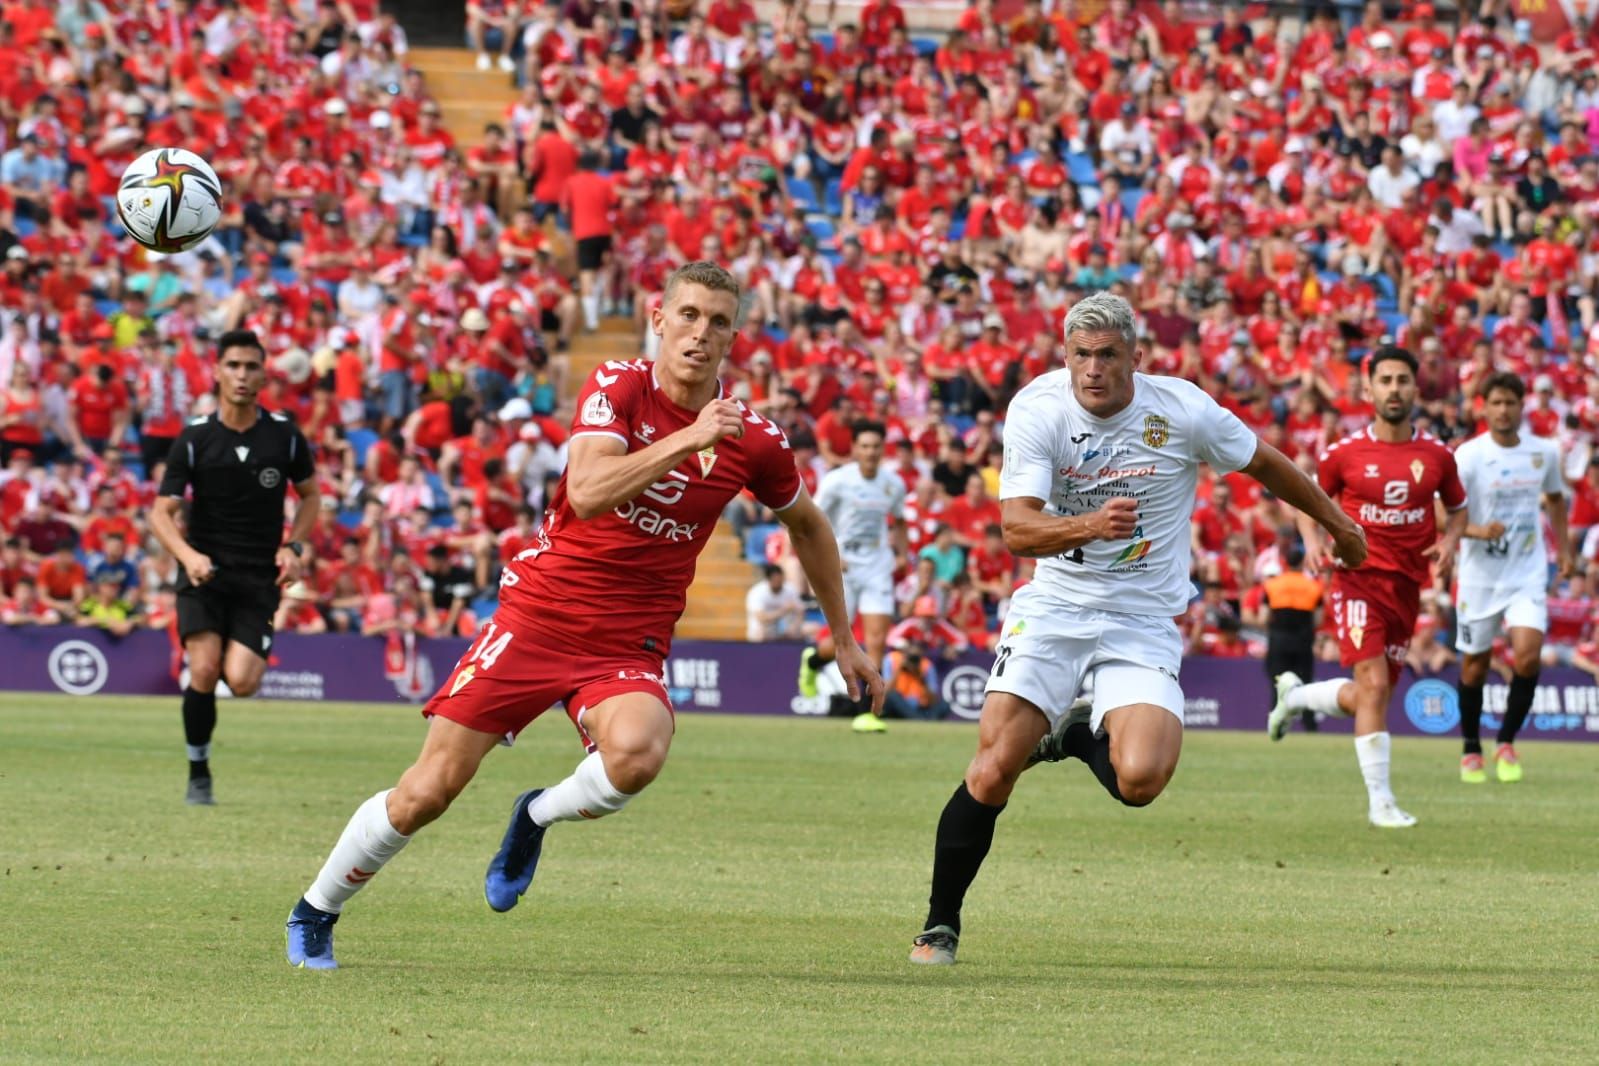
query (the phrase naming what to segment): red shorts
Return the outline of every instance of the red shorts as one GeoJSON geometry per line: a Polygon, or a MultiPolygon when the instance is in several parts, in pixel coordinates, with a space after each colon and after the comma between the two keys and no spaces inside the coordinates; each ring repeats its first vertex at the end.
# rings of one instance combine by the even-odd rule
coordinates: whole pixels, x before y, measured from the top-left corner
{"type": "Polygon", "coordinates": [[[590,654],[581,656],[551,650],[542,635],[519,621],[515,631],[502,627],[502,614],[496,613],[456,664],[449,677],[421,711],[425,718],[437,715],[477,731],[504,736],[508,742],[553,704],[563,703],[586,748],[595,749],[581,722],[584,711],[606,699],[629,692],[650,693],[672,712],[672,706],[664,684],[662,659],[643,653],[590,654]]]}
{"type": "Polygon", "coordinates": [[[1386,657],[1390,686],[1397,682],[1414,631],[1419,610],[1419,586],[1397,573],[1386,571],[1340,571],[1334,573],[1331,588],[1331,604],[1340,647],[1340,663],[1346,667],[1381,656],[1386,657]]]}

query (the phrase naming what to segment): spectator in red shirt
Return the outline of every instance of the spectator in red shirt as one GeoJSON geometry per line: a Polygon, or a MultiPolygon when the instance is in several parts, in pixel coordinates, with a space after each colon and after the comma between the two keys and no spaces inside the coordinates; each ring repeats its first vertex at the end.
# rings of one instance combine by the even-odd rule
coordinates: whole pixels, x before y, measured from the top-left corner
{"type": "Polygon", "coordinates": [[[561,197],[562,209],[569,219],[576,248],[579,277],[580,304],[587,329],[592,332],[597,328],[603,294],[598,283],[601,269],[607,265],[612,247],[613,213],[621,202],[611,181],[597,172],[602,162],[597,152],[583,151],[578,158],[576,172],[567,183],[561,197]]]}
{"type": "Polygon", "coordinates": [[[74,453],[82,458],[103,453],[109,445],[121,442],[129,425],[129,406],[125,387],[118,381],[113,367],[103,363],[89,368],[74,381],[69,391],[67,428],[74,453]]]}
{"type": "Polygon", "coordinates": [[[988,493],[985,480],[980,473],[973,472],[966,479],[965,492],[951,501],[944,513],[943,520],[951,529],[956,544],[969,551],[983,542],[988,527],[1001,522],[1000,506],[988,493]]]}

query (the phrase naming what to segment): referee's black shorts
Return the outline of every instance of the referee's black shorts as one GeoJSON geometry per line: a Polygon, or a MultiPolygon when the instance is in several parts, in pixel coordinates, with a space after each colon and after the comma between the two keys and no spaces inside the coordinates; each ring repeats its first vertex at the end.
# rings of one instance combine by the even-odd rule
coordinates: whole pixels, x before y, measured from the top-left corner
{"type": "Polygon", "coordinates": [[[237,642],[264,659],[269,656],[273,639],[273,620],[281,596],[274,570],[241,571],[219,568],[213,577],[202,586],[193,586],[186,572],[180,572],[177,593],[177,618],[180,639],[186,640],[192,635],[208,632],[220,634],[224,643],[237,642]]]}
{"type": "Polygon", "coordinates": [[[608,235],[577,239],[576,244],[576,256],[579,269],[583,271],[592,271],[600,269],[604,265],[605,256],[611,250],[612,238],[608,235]]]}

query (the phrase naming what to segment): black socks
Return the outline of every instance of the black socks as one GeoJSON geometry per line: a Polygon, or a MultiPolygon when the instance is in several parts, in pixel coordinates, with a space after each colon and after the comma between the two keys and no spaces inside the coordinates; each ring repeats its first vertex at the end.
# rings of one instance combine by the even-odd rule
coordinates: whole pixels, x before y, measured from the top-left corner
{"type": "Polygon", "coordinates": [[[1461,683],[1458,687],[1459,704],[1464,755],[1482,754],[1480,730],[1484,696],[1484,688],[1481,684],[1470,686],[1461,683]]]}
{"type": "Polygon", "coordinates": [[[1532,706],[1538,682],[1538,674],[1528,678],[1513,675],[1509,688],[1505,714],[1497,738],[1498,744],[1512,744],[1524,724],[1532,706]]]}
{"type": "Polygon", "coordinates": [[[990,806],[973,799],[963,781],[945,806],[937,828],[932,884],[925,930],[943,924],[960,933],[960,910],[966,893],[991,846],[996,820],[1005,805],[990,806]]]}
{"type": "Polygon", "coordinates": [[[1110,739],[1108,734],[1096,736],[1088,723],[1080,722],[1068,727],[1065,734],[1065,749],[1068,755],[1079,759],[1088,765],[1107,792],[1120,803],[1132,807],[1142,807],[1148,804],[1129,801],[1120,792],[1117,779],[1117,774],[1110,757],[1110,739]]]}
{"type": "Polygon", "coordinates": [[[197,759],[192,757],[196,748],[204,752],[208,747],[217,721],[215,692],[203,693],[187,687],[183,692],[182,711],[186,744],[191,750],[189,778],[193,779],[210,777],[208,758],[204,755],[197,759]]]}

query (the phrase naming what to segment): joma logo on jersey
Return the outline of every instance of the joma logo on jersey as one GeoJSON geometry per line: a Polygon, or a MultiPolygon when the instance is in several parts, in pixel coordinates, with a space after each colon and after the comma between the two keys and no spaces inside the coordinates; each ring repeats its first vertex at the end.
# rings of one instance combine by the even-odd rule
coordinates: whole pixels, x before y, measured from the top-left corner
{"type": "Polygon", "coordinates": [[[631,501],[614,509],[616,515],[646,534],[662,537],[670,541],[679,542],[693,540],[700,527],[700,523],[682,523],[636,501],[631,501]]]}

